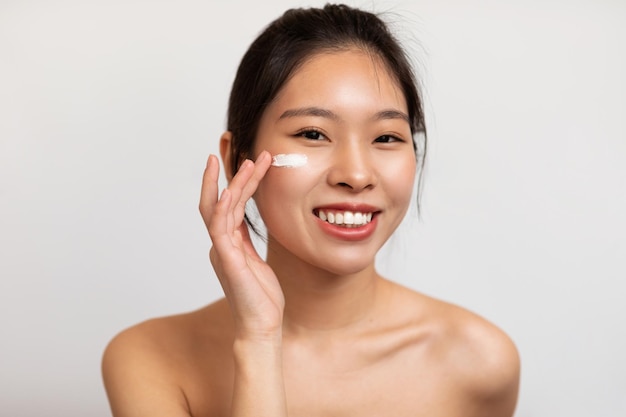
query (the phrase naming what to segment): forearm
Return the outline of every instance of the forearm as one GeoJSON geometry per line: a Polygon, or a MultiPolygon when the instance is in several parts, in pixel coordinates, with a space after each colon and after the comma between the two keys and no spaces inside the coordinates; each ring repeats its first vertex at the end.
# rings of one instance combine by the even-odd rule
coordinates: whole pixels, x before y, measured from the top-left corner
{"type": "Polygon", "coordinates": [[[256,342],[237,340],[234,344],[235,374],[232,409],[232,417],[287,417],[286,400],[282,368],[282,350],[280,342],[256,342]]]}

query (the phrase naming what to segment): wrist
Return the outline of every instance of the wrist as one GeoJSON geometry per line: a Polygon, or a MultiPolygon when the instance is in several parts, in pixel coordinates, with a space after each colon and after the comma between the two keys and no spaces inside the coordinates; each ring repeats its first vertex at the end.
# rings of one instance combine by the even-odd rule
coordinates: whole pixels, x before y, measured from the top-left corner
{"type": "Polygon", "coordinates": [[[268,354],[280,352],[282,347],[282,333],[275,333],[277,334],[249,335],[237,335],[234,340],[233,345],[233,350],[235,355],[240,354],[255,353],[259,354],[266,353],[268,354]]]}
{"type": "Polygon", "coordinates": [[[282,345],[280,341],[272,340],[262,340],[236,339],[233,344],[233,357],[239,380],[262,381],[267,379],[272,380],[276,377],[280,379],[282,374],[282,345]]]}
{"type": "Polygon", "coordinates": [[[241,339],[237,338],[234,342],[233,347],[235,369],[232,412],[232,416],[271,416],[275,417],[287,415],[286,400],[282,363],[282,346],[279,338],[271,338],[255,339],[245,338],[241,339]]]}

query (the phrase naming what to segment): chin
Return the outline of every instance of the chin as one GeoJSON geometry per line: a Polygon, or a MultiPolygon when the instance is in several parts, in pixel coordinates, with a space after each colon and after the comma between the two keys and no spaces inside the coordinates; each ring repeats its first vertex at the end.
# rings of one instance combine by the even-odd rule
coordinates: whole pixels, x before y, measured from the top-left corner
{"type": "Polygon", "coordinates": [[[334,275],[344,276],[357,274],[371,267],[373,267],[375,258],[371,257],[360,256],[352,258],[338,255],[333,257],[333,259],[317,260],[319,262],[315,262],[315,266],[334,275]]]}

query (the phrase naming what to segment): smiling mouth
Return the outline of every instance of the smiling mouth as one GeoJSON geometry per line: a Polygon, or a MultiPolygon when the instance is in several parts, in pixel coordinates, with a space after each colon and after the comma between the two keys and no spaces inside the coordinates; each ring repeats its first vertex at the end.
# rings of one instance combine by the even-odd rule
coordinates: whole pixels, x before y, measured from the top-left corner
{"type": "Polygon", "coordinates": [[[354,228],[363,226],[371,222],[374,212],[359,212],[351,211],[329,210],[318,210],[314,210],[314,214],[323,221],[337,226],[349,228],[354,228]]]}

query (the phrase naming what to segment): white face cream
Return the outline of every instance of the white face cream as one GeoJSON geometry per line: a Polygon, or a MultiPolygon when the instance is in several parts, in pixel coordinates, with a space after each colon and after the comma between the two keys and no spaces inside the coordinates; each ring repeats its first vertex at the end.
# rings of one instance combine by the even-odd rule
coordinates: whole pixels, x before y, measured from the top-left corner
{"type": "Polygon", "coordinates": [[[303,154],[277,154],[272,157],[272,166],[279,167],[291,168],[295,168],[304,166],[307,162],[307,156],[303,154]]]}

